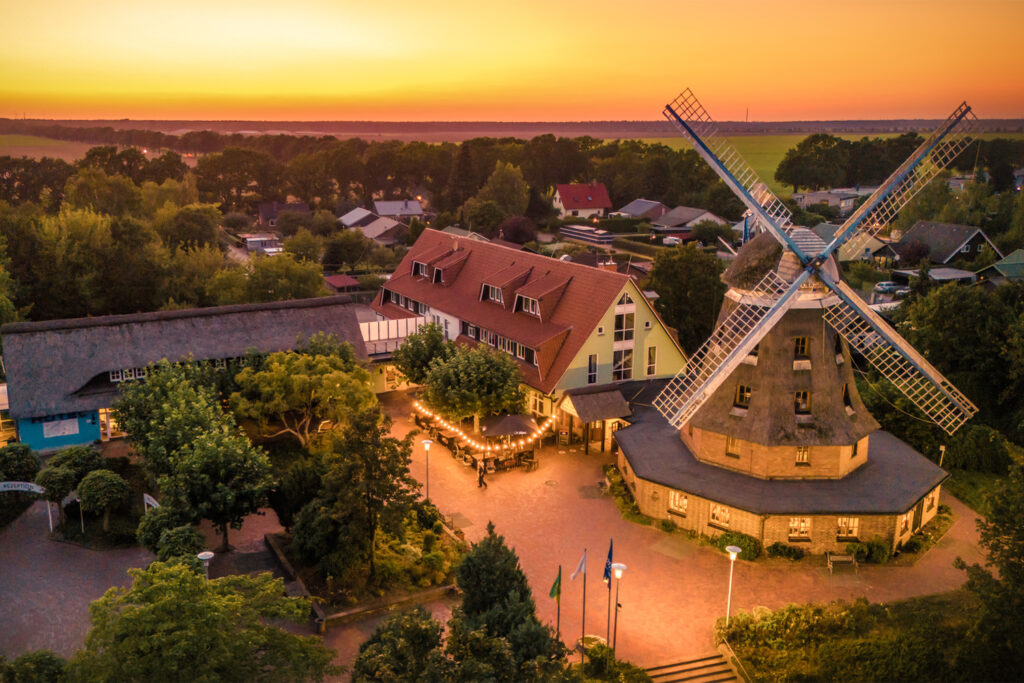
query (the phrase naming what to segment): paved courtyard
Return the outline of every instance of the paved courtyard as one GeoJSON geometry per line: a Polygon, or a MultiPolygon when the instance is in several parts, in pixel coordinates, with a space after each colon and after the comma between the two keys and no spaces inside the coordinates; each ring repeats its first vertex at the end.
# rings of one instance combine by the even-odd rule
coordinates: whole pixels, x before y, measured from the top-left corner
{"type": "MultiPolygon", "coordinates": [[[[622,520],[611,498],[598,493],[596,483],[604,477],[600,466],[612,460],[610,455],[584,455],[581,450],[547,448],[539,455],[540,467],[534,472],[515,471],[488,476],[488,489],[477,488],[475,471],[452,458],[441,445],[433,446],[430,456],[430,496],[445,515],[451,515],[472,541],[482,537],[490,520],[517,552],[531,584],[541,619],[555,625],[556,605],[547,595],[560,563],[563,571],[562,632],[567,643],[581,632],[582,578],[569,579],[585,547],[588,552],[587,633],[606,634],[609,595],[601,579],[610,537],[614,539],[614,559],[629,566],[622,580],[618,632],[618,652],[629,661],[648,666],[712,650],[712,624],[725,613],[729,566],[728,556],[696,541],[622,520]]],[[[942,501],[952,507],[958,519],[945,537],[912,567],[862,566],[857,573],[843,569],[830,576],[823,563],[791,565],[783,561],[751,563],[736,561],[732,609],[776,608],[793,603],[864,597],[872,601],[886,601],[950,590],[964,583],[964,573],[951,566],[958,555],[969,562],[982,561],[972,510],[946,495],[942,501]]],[[[393,394],[385,399],[385,407],[394,418],[396,436],[411,430],[405,396],[393,394]]],[[[425,457],[417,438],[412,473],[425,482],[425,457]]]]}
{"type": "Polygon", "coordinates": [[[147,566],[154,557],[146,550],[140,547],[119,550],[95,551],[71,544],[49,540],[46,506],[44,502],[37,502],[0,533],[0,621],[3,625],[3,635],[0,639],[0,655],[11,657],[33,650],[47,648],[67,657],[83,645],[89,627],[88,604],[103,595],[111,586],[129,584],[128,568],[147,566]]]}

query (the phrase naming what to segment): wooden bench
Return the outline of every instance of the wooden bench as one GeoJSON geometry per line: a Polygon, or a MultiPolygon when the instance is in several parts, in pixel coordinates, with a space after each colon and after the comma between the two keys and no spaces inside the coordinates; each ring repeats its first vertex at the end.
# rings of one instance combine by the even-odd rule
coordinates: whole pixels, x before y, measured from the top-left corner
{"type": "Polygon", "coordinates": [[[828,569],[831,574],[835,565],[852,565],[856,573],[858,565],[855,555],[841,554],[826,552],[826,560],[828,569]]]}

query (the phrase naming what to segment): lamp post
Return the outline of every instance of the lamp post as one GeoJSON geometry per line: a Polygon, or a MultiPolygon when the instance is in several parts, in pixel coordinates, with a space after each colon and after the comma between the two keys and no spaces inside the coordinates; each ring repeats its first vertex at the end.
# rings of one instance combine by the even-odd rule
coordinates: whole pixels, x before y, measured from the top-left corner
{"type": "Polygon", "coordinates": [[[726,626],[728,626],[731,612],[731,596],[733,580],[733,573],[735,561],[740,553],[742,552],[742,548],[731,544],[724,549],[729,553],[730,559],[729,585],[727,603],[726,626]]]}
{"type": "Polygon", "coordinates": [[[209,580],[209,564],[213,557],[214,557],[214,553],[211,551],[204,551],[197,554],[197,557],[203,562],[204,574],[205,578],[209,580]]]}
{"type": "Polygon", "coordinates": [[[612,650],[614,655],[617,639],[617,623],[619,611],[621,607],[619,600],[619,590],[621,586],[621,578],[623,573],[628,567],[622,563],[613,563],[612,568],[616,581],[615,616],[613,631],[612,650]]]}
{"type": "Polygon", "coordinates": [[[426,465],[425,469],[426,475],[425,473],[426,492],[425,499],[428,503],[430,499],[429,490],[429,451],[433,441],[429,439],[425,439],[421,442],[424,448],[426,465]]]}

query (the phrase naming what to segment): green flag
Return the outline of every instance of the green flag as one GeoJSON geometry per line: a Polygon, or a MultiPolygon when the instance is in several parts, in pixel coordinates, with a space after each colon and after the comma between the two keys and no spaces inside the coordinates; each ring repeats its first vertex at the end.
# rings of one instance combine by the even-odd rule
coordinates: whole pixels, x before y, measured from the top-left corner
{"type": "Polygon", "coordinates": [[[558,575],[553,584],[549,593],[549,597],[553,598],[557,601],[560,601],[561,587],[561,565],[559,565],[558,575]]]}

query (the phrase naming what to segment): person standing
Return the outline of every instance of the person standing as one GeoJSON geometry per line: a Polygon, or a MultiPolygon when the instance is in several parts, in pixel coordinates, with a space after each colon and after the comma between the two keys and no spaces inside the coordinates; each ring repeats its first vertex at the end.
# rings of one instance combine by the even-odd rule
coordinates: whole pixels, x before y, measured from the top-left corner
{"type": "Polygon", "coordinates": [[[486,469],[485,468],[485,463],[482,458],[478,463],[478,488],[487,488],[487,484],[484,478],[486,469]]]}

